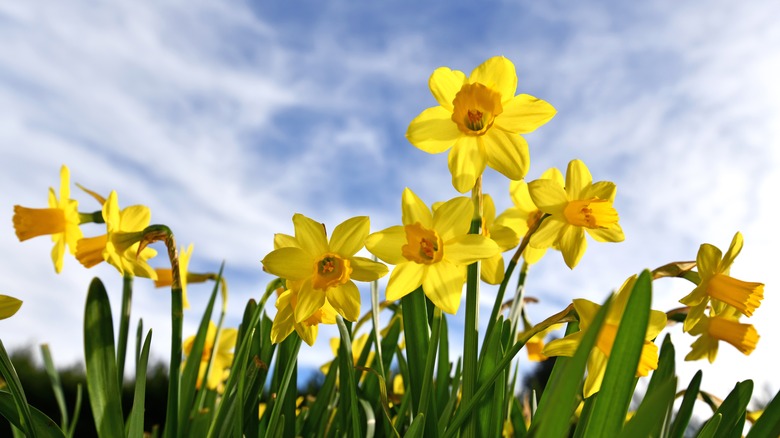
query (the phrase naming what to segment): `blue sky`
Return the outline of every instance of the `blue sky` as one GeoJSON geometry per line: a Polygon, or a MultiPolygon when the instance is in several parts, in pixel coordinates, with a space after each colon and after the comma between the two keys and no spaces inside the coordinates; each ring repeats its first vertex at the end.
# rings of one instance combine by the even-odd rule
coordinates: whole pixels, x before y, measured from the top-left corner
{"type": "MultiPolygon", "coordinates": [[[[6,212],[5,232],[0,232],[2,292],[25,300],[19,315],[0,323],[7,347],[48,342],[58,363],[69,364],[82,356],[81,321],[86,288],[93,275],[104,279],[117,308],[122,280],[110,266],[85,270],[71,257],[57,276],[48,259],[51,242],[43,237],[19,244],[11,226],[12,206],[44,207],[48,187],[58,185],[58,167],[68,164],[73,180],[101,193],[118,190],[120,205],[143,204],[152,208],[152,222],[170,225],[181,244],[195,243],[193,270],[216,271],[224,259],[231,293],[228,322],[236,325],[246,300],[260,295],[269,279],[258,263],[271,248],[274,232],[292,233],[291,217],[297,211],[327,224],[329,229],[349,217],[369,214],[374,231],[400,223],[400,194],[407,185],[429,203],[455,197],[444,155],[428,155],[411,146],[403,137],[410,120],[435,102],[426,85],[431,71],[442,65],[467,72],[491,56],[502,55],[516,63],[520,92],[546,99],[559,110],[555,119],[529,136],[532,180],[552,165],[564,170],[569,159],[582,158],[597,180],[613,180],[618,186],[616,205],[628,240],[618,245],[592,242],[576,270],[566,268],[559,254],[550,254],[530,271],[527,293],[542,300],[528,311],[537,322],[564,307],[575,296],[601,301],[630,274],[672,261],[694,259],[699,245],[707,241],[725,250],[736,230],[744,232],[746,246],[731,272],[737,278],[766,283],[766,299],[751,320],[763,337],[750,358],[723,344],[714,367],[705,362],[682,365],[683,382],[701,367],[706,388],[723,397],[736,380],[752,379],[777,391],[780,382],[762,369],[779,347],[776,297],[777,189],[780,185],[780,30],[775,22],[780,4],[767,0],[746,3],[665,1],[626,5],[616,1],[488,2],[419,5],[415,2],[255,2],[204,0],[143,3],[33,0],[0,3],[0,211],[6,212]]],[[[153,354],[163,360],[169,350],[168,296],[139,279],[132,314],[154,329],[153,354]]],[[[654,308],[669,310],[691,288],[684,280],[656,282],[654,308]]],[[[506,178],[488,169],[484,185],[501,211],[510,205],[506,178]]],[[[302,357],[302,365],[314,367],[327,360],[329,330],[323,330],[313,352],[302,357]]],[[[210,287],[196,285],[189,290],[194,309],[203,306],[210,287]]],[[[680,357],[693,340],[673,328],[680,357]]],[[[485,322],[494,291],[482,288],[485,322]]],[[[187,314],[184,333],[193,333],[198,314],[187,314]]],[[[79,196],[82,212],[98,208],[87,196],[79,196]]],[[[84,229],[89,236],[103,231],[96,226],[84,229]]],[[[458,327],[463,309],[449,324],[458,327]]]]}

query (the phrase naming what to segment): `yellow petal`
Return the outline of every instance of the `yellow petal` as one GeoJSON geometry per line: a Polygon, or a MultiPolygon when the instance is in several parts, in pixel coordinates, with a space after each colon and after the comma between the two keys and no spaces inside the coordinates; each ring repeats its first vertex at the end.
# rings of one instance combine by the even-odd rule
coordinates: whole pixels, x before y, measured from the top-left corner
{"type": "Polygon", "coordinates": [[[404,262],[395,267],[390,276],[386,290],[386,299],[389,301],[394,301],[399,299],[418,288],[423,282],[423,276],[425,272],[424,266],[413,262],[404,262]]]}
{"type": "Polygon", "coordinates": [[[588,370],[588,374],[585,381],[583,391],[583,395],[586,399],[599,391],[604,375],[608,358],[597,349],[593,350],[589,357],[587,366],[588,370]]]}
{"type": "Polygon", "coordinates": [[[528,188],[528,183],[523,180],[517,181],[511,180],[509,186],[510,196],[514,205],[522,212],[527,214],[538,209],[538,208],[531,198],[528,188]]]}
{"type": "Polygon", "coordinates": [[[501,93],[502,97],[502,103],[507,102],[514,97],[517,87],[517,76],[514,64],[503,56],[497,56],[487,60],[471,72],[469,79],[469,83],[480,83],[501,93]]]}
{"type": "Polygon", "coordinates": [[[326,297],[326,293],[324,290],[311,288],[311,281],[304,281],[301,286],[301,288],[297,295],[297,302],[294,310],[295,318],[295,322],[299,323],[309,317],[324,305],[326,297]]]}
{"type": "Polygon", "coordinates": [[[424,202],[409,188],[405,188],[402,195],[402,223],[405,225],[412,225],[419,222],[424,227],[427,229],[431,229],[433,224],[433,216],[430,210],[424,202]]]}
{"type": "Polygon", "coordinates": [[[293,330],[294,328],[294,320],[292,308],[287,306],[278,310],[273,322],[270,335],[272,343],[279,343],[286,339],[293,330]]]}
{"type": "Polygon", "coordinates": [[[529,242],[530,246],[540,249],[546,248],[559,245],[560,237],[565,228],[571,227],[565,223],[565,222],[554,217],[550,216],[543,220],[536,232],[532,235],[529,242]]]}
{"type": "Polygon", "coordinates": [[[480,278],[486,283],[494,285],[500,284],[504,277],[504,262],[503,258],[500,254],[493,257],[487,258],[482,261],[480,268],[480,278]]]}
{"type": "Polygon", "coordinates": [[[563,233],[561,235],[560,248],[567,266],[573,269],[579,262],[587,247],[587,242],[584,235],[584,231],[582,227],[569,226],[565,228],[563,233]]]}
{"type": "Polygon", "coordinates": [[[562,338],[551,341],[545,345],[542,351],[542,354],[549,357],[560,356],[564,356],[569,357],[573,356],[580,344],[584,333],[583,331],[579,331],[562,338]]]}
{"type": "Polygon", "coordinates": [[[457,265],[467,265],[475,262],[481,260],[499,255],[501,251],[497,244],[492,240],[481,235],[471,234],[466,234],[449,241],[445,242],[445,253],[444,258],[457,265]]]}
{"type": "Polygon", "coordinates": [[[691,345],[692,350],[687,354],[684,360],[689,361],[698,360],[706,356],[711,364],[713,363],[717,355],[718,347],[718,340],[715,339],[708,336],[702,336],[697,339],[691,345]]]}
{"type": "Polygon", "coordinates": [[[349,259],[350,261],[350,265],[352,269],[351,278],[358,281],[374,281],[382,277],[388,273],[388,269],[386,265],[363,257],[353,257],[349,259]]]}
{"type": "Polygon", "coordinates": [[[536,263],[546,254],[547,248],[535,248],[529,245],[525,249],[523,253],[523,257],[526,263],[530,265],[536,263]]]}
{"type": "Polygon", "coordinates": [[[490,230],[490,236],[491,240],[495,241],[502,251],[507,251],[517,246],[520,242],[520,237],[513,229],[496,223],[490,230]]]}
{"type": "Polygon", "coordinates": [[[709,278],[718,272],[718,268],[721,261],[722,252],[716,247],[706,243],[701,245],[697,254],[697,265],[698,271],[702,278],[702,280],[709,278]]]}
{"type": "Polygon", "coordinates": [[[741,233],[737,232],[734,236],[729,247],[722,260],[718,266],[718,272],[722,273],[727,272],[734,260],[738,255],[740,253],[743,246],[743,237],[741,233]]]}
{"type": "Polygon", "coordinates": [[[0,295],[0,319],[4,319],[8,318],[12,316],[18,311],[22,304],[21,300],[5,295],[0,295]]]}
{"type": "Polygon", "coordinates": [[[582,199],[580,194],[583,189],[592,183],[592,175],[584,163],[580,160],[575,159],[575,160],[570,161],[567,169],[565,185],[566,187],[566,193],[571,201],[572,200],[582,199]]]}
{"type": "Polygon", "coordinates": [[[314,271],[314,260],[310,254],[300,248],[294,247],[284,247],[273,251],[266,256],[262,261],[264,268],[272,274],[285,279],[294,280],[299,280],[311,277],[314,271]]]}
{"type": "Polygon", "coordinates": [[[661,331],[666,327],[667,321],[666,313],[656,310],[651,310],[649,322],[647,331],[645,339],[649,341],[655,339],[661,331]]]}
{"type": "Polygon", "coordinates": [[[441,106],[446,109],[451,113],[453,109],[453,101],[456,95],[461,89],[463,85],[467,80],[464,73],[460,71],[451,69],[447,67],[440,67],[435,70],[430,77],[429,82],[429,87],[433,95],[441,106]]]}
{"type": "Polygon", "coordinates": [[[701,320],[704,316],[704,313],[706,309],[707,300],[702,300],[700,303],[690,308],[684,322],[683,329],[684,332],[688,332],[692,330],[701,320]]]}
{"type": "Polygon", "coordinates": [[[60,234],[60,238],[56,238],[55,243],[52,249],[51,253],[51,257],[55,267],[55,272],[59,274],[62,270],[64,259],[65,247],[65,243],[60,234]]]}
{"type": "Polygon", "coordinates": [[[457,140],[448,156],[448,166],[452,176],[452,183],[456,190],[462,193],[469,191],[474,187],[476,180],[484,171],[487,162],[485,147],[481,141],[478,141],[478,137],[470,136],[462,136],[457,140]]]}
{"type": "Polygon", "coordinates": [[[587,233],[597,241],[602,242],[621,242],[625,240],[624,234],[620,225],[615,223],[606,228],[597,228],[593,229],[589,228],[586,229],[587,233]]]}
{"type": "Polygon", "coordinates": [[[494,222],[496,218],[496,211],[495,204],[492,198],[489,194],[483,194],[483,211],[482,215],[483,223],[483,227],[490,229],[494,222]]]}
{"type": "Polygon", "coordinates": [[[468,233],[474,212],[474,208],[470,199],[465,197],[458,197],[450,200],[441,205],[436,211],[433,218],[432,227],[445,242],[457,236],[461,236],[468,233]]]}
{"type": "Polygon", "coordinates": [[[545,179],[538,179],[529,183],[528,187],[529,193],[535,205],[544,213],[555,215],[562,215],[565,208],[568,205],[569,199],[563,187],[562,187],[554,181],[545,179]]]}
{"type": "Polygon", "coordinates": [[[318,333],[318,325],[316,324],[309,326],[302,324],[295,323],[294,327],[296,331],[303,341],[307,343],[307,344],[312,347],[316,340],[318,333]]]}
{"type": "Polygon", "coordinates": [[[347,220],[337,226],[334,230],[330,240],[330,250],[344,257],[350,257],[363,248],[366,239],[369,233],[370,225],[368,216],[359,216],[347,220]]]}
{"type": "Polygon", "coordinates": [[[70,198],[70,189],[69,185],[70,179],[70,173],[68,167],[62,164],[60,174],[60,190],[59,192],[60,196],[60,200],[64,202],[70,198]]]}
{"type": "Polygon", "coordinates": [[[452,314],[456,314],[461,300],[462,291],[465,280],[461,269],[456,265],[444,260],[442,262],[430,265],[423,280],[423,289],[426,295],[433,303],[443,311],[452,314]]]}
{"type": "Polygon", "coordinates": [[[141,231],[149,225],[151,218],[151,213],[148,207],[141,205],[133,205],[122,210],[120,214],[120,230],[127,232],[141,231]]]}
{"type": "Polygon", "coordinates": [[[328,300],[337,312],[341,314],[346,320],[353,321],[357,321],[360,316],[360,294],[358,288],[351,280],[340,286],[330,288],[325,292],[328,300]]]}
{"type": "Polygon", "coordinates": [[[286,234],[278,233],[274,235],[274,249],[277,249],[285,247],[297,247],[299,246],[297,242],[294,237],[286,234]]]}
{"type": "Polygon", "coordinates": [[[583,299],[574,299],[573,302],[574,308],[578,315],[580,323],[580,330],[583,331],[587,329],[591,324],[601,306],[589,300],[583,299]]]}
{"type": "Polygon", "coordinates": [[[120,222],[120,212],[118,202],[118,196],[116,191],[111,191],[105,204],[103,204],[102,213],[108,232],[116,231],[120,222]]]}
{"type": "Polygon", "coordinates": [[[401,247],[407,243],[405,230],[403,226],[394,226],[384,230],[370,234],[367,238],[365,242],[366,247],[369,251],[380,259],[387,263],[396,265],[407,260],[402,255],[401,247]]]}
{"type": "Polygon", "coordinates": [[[520,180],[525,176],[529,169],[530,156],[527,143],[525,139],[519,135],[496,129],[491,129],[482,137],[487,155],[487,164],[491,167],[504,175],[511,180],[520,180]]]}
{"type": "Polygon", "coordinates": [[[328,244],[324,224],[315,221],[301,214],[296,213],[293,217],[293,221],[295,232],[295,238],[301,248],[315,258],[328,252],[328,244]]]}
{"type": "Polygon", "coordinates": [[[614,183],[607,181],[600,181],[590,185],[586,186],[580,194],[580,199],[587,199],[596,198],[614,201],[616,191],[616,187],[614,183]]]}
{"type": "Polygon", "coordinates": [[[555,108],[547,102],[527,94],[521,94],[513,97],[510,101],[503,105],[503,112],[496,118],[495,123],[500,129],[513,133],[523,134],[532,132],[549,121],[556,113],[555,108]]]}
{"type": "Polygon", "coordinates": [[[461,135],[461,133],[456,123],[452,121],[452,110],[448,110],[440,106],[429,108],[420,113],[410,124],[406,133],[406,139],[416,147],[428,153],[434,154],[443,152],[450,148],[461,135]]]}

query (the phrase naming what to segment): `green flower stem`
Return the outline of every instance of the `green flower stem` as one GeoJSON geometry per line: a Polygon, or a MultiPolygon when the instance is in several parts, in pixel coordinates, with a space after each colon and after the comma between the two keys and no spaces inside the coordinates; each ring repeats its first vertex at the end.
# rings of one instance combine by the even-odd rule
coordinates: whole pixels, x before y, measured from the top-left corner
{"type": "Polygon", "coordinates": [[[79,220],[80,224],[90,223],[103,224],[105,223],[102,213],[102,210],[100,210],[90,213],[85,213],[79,212],[79,220]]]}
{"type": "MultiPolygon", "coordinates": [[[[478,262],[467,266],[466,303],[464,336],[462,405],[467,405],[473,397],[476,387],[479,349],[478,342],[479,283],[480,271],[480,266],[478,262]]],[[[483,208],[482,181],[481,175],[477,180],[472,192],[472,201],[474,205],[474,214],[472,218],[470,234],[482,234],[482,212],[483,208]]],[[[463,437],[476,437],[476,417],[470,416],[467,421],[463,437]]]]}
{"type": "Polygon", "coordinates": [[[123,289],[119,325],[119,330],[117,344],[117,364],[118,378],[121,385],[124,380],[124,369],[126,358],[126,354],[128,338],[130,315],[131,311],[132,293],[133,276],[126,273],[123,277],[123,289]]]}

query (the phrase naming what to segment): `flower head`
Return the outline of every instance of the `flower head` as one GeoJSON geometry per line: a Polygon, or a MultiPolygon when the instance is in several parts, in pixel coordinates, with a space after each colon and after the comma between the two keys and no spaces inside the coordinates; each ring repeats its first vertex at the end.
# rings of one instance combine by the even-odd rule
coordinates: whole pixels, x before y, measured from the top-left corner
{"type": "Polygon", "coordinates": [[[85,267],[89,268],[105,260],[115,267],[122,275],[131,275],[155,279],[157,275],[154,269],[146,262],[153,257],[158,253],[154,249],[147,247],[138,252],[139,243],[143,235],[143,231],[150,223],[150,212],[148,207],[140,205],[129,206],[120,211],[116,192],[112,191],[102,208],[102,212],[107,231],[106,235],[98,236],[79,240],[76,253],[76,257],[85,267]]]}
{"type": "MultiPolygon", "coordinates": [[[[588,373],[584,387],[584,394],[586,398],[599,391],[606,367],[619,326],[631,292],[638,276],[634,275],[625,281],[618,292],[609,309],[597,339],[596,344],[588,358],[588,373]]],[[[601,306],[588,300],[582,299],[575,299],[573,303],[580,320],[580,331],[550,342],[544,348],[542,353],[547,356],[573,356],[583,337],[585,332],[592,322],[601,306]]],[[[656,369],[658,365],[658,348],[652,341],[666,325],[666,316],[664,312],[651,309],[649,322],[636,374],[638,376],[647,376],[650,370],[656,369]]]]}
{"type": "Polygon", "coordinates": [[[288,299],[294,299],[294,323],[301,323],[313,317],[327,302],[347,320],[357,321],[360,311],[360,292],[352,280],[365,281],[373,281],[385,275],[388,271],[386,266],[366,258],[354,256],[362,248],[369,231],[369,218],[364,216],[349,219],[337,226],[328,241],[324,225],[300,214],[295,214],[293,218],[295,236],[280,237],[283,246],[276,249],[267,255],[262,262],[264,267],[268,272],[288,280],[288,287],[294,284],[295,296],[288,299]]]}
{"type": "Polygon", "coordinates": [[[593,183],[591,173],[581,160],[573,160],[569,163],[566,175],[565,187],[553,179],[539,179],[529,183],[528,190],[535,205],[544,213],[549,215],[541,224],[530,240],[530,246],[537,248],[559,247],[566,263],[572,270],[578,263],[587,248],[585,232],[599,242],[619,242],[624,240],[624,234],[618,222],[619,217],[613,206],[616,189],[614,183],[605,181],[593,183]]]}
{"type": "Polygon", "coordinates": [[[752,324],[739,323],[739,314],[735,308],[729,308],[719,315],[702,316],[690,331],[691,335],[700,336],[691,345],[692,349],[685,358],[686,361],[698,360],[706,356],[710,363],[714,362],[717,354],[719,341],[726,341],[744,354],[749,356],[756,347],[759,337],[758,333],[752,324]]]}
{"type": "Polygon", "coordinates": [[[500,254],[500,248],[494,241],[482,235],[468,234],[474,209],[470,199],[463,197],[453,198],[440,206],[433,212],[407,187],[402,196],[402,226],[395,226],[370,235],[366,241],[366,248],[382,260],[395,265],[386,289],[387,300],[397,300],[421,286],[424,292],[435,305],[444,311],[452,314],[456,313],[460,304],[462,288],[465,281],[465,267],[469,264],[500,254]]]}
{"type": "Polygon", "coordinates": [[[291,282],[287,280],[287,289],[277,298],[276,303],[277,312],[272,325],[271,336],[272,343],[281,343],[294,329],[303,341],[312,346],[316,340],[318,333],[318,324],[336,324],[336,311],[326,298],[321,307],[299,322],[295,322],[295,315],[298,302],[300,282],[291,282]]]}
{"type": "Polygon", "coordinates": [[[684,331],[690,331],[699,321],[703,317],[707,304],[711,301],[715,314],[719,314],[725,310],[726,306],[731,306],[746,316],[750,317],[763,299],[764,284],[760,283],[742,281],[729,276],[730,268],[743,246],[743,237],[738,231],[734,236],[728,250],[724,256],[716,246],[708,244],[702,244],[697,255],[697,262],[698,272],[701,280],[698,286],[688,295],[679,301],[683,304],[692,306],[684,322],[684,331]]]}
{"type": "MultiPolygon", "coordinates": [[[[215,347],[215,341],[217,337],[217,330],[216,326],[213,322],[209,322],[208,328],[202,354],[200,358],[200,364],[197,385],[199,389],[210,360],[214,359],[209,369],[208,376],[206,380],[207,388],[221,392],[223,383],[226,380],[233,362],[234,350],[236,343],[238,331],[233,328],[224,328],[219,331],[219,338],[215,347]]],[[[184,341],[182,346],[185,356],[189,356],[195,340],[195,336],[191,336],[184,341]]]]}
{"type": "Polygon", "coordinates": [[[60,172],[60,196],[58,200],[53,188],[49,189],[48,203],[50,208],[36,209],[27,208],[18,205],[14,206],[13,222],[16,234],[20,242],[41,235],[51,235],[54,245],[51,254],[56,273],[60,273],[62,269],[65,247],[67,246],[71,254],[75,254],[78,240],[83,236],[79,227],[80,221],[78,210],[78,202],[70,198],[69,169],[63,165],[60,172]]]}
{"type": "Polygon", "coordinates": [[[526,94],[515,95],[517,87],[517,77],[514,65],[508,59],[499,56],[491,58],[473,70],[468,79],[463,72],[442,67],[435,70],[429,80],[429,86],[439,106],[426,109],[411,122],[406,134],[407,138],[414,146],[428,153],[441,153],[451,148],[448,159],[453,185],[462,194],[471,189],[487,165],[513,180],[523,179],[529,167],[529,155],[527,142],[519,134],[530,133],[551,119],[557,113],[549,103],[526,94]]]}
{"type": "MultiPolygon", "coordinates": [[[[510,196],[514,205],[508,209],[496,219],[496,223],[512,228],[516,232],[518,236],[523,236],[541,220],[544,214],[534,203],[529,192],[528,185],[525,181],[510,181],[510,196]]],[[[523,252],[523,256],[526,263],[533,264],[537,262],[543,257],[548,248],[538,248],[528,245],[523,252]]],[[[540,179],[546,179],[554,181],[560,186],[564,186],[564,180],[560,171],[556,168],[550,168],[541,175],[540,179]]],[[[553,249],[559,249],[554,244],[553,249]]]]}

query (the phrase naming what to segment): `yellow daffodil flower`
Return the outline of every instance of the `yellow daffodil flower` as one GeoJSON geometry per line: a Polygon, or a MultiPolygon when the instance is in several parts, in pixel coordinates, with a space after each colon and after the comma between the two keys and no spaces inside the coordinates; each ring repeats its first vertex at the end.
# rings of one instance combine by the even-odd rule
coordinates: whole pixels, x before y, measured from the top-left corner
{"type": "Polygon", "coordinates": [[[561,186],[559,181],[548,179],[539,179],[531,182],[528,187],[531,198],[542,212],[549,215],[541,224],[530,240],[530,246],[537,248],[547,248],[556,246],[561,249],[566,265],[573,269],[579,262],[587,247],[585,231],[598,242],[619,242],[624,240],[624,234],[618,222],[618,213],[613,207],[616,188],[614,183],[605,181],[593,183],[591,173],[581,160],[573,160],[569,163],[566,175],[565,187],[561,186]]]}
{"type": "Polygon", "coordinates": [[[700,337],[691,344],[691,350],[685,358],[686,361],[692,361],[707,357],[710,363],[714,362],[717,354],[719,341],[726,341],[744,354],[749,356],[756,347],[759,337],[758,333],[752,324],[745,324],[738,321],[740,316],[736,308],[728,307],[720,314],[701,317],[695,326],[690,330],[689,334],[700,337]]]}
{"type": "MultiPolygon", "coordinates": [[[[352,340],[352,345],[353,365],[357,366],[360,357],[369,340],[368,334],[362,334],[362,335],[352,340]]],[[[339,352],[340,338],[330,338],[330,346],[334,356],[338,357],[339,352]]],[[[375,355],[375,351],[369,351],[368,355],[366,359],[365,367],[370,367],[375,355]]],[[[323,374],[327,374],[331,366],[335,361],[335,359],[321,366],[320,369],[323,374]]]]}
{"type": "Polygon", "coordinates": [[[14,315],[20,308],[22,304],[22,301],[16,298],[10,296],[4,295],[0,295],[0,320],[8,318],[14,315]]]}
{"type": "MultiPolygon", "coordinates": [[[[599,391],[606,367],[622,316],[625,310],[628,299],[638,276],[634,275],[624,282],[614,299],[601,329],[594,348],[589,356],[587,365],[588,373],[584,387],[584,394],[586,398],[599,391]]],[[[576,299],[572,302],[579,317],[580,331],[550,342],[545,346],[542,352],[545,356],[573,356],[583,337],[585,332],[592,322],[601,306],[588,300],[582,299],[576,299]]],[[[650,370],[656,369],[658,365],[658,348],[652,341],[666,325],[666,316],[664,312],[651,310],[650,318],[640,359],[637,369],[636,376],[647,376],[650,370]]]]}
{"type": "Polygon", "coordinates": [[[54,244],[51,254],[56,273],[60,273],[62,269],[65,250],[66,245],[71,254],[75,254],[78,240],[82,238],[82,232],[79,227],[80,221],[78,210],[78,202],[70,198],[70,184],[69,169],[63,165],[60,172],[60,196],[58,200],[53,188],[49,189],[48,203],[50,208],[33,209],[15,205],[14,210],[13,222],[16,234],[20,241],[43,235],[51,235],[54,244]]]}
{"type": "Polygon", "coordinates": [[[397,300],[421,286],[424,292],[433,303],[445,312],[455,314],[460,304],[462,288],[466,278],[465,269],[467,265],[500,254],[500,248],[494,241],[481,235],[468,234],[474,208],[469,198],[461,197],[448,200],[433,212],[407,187],[402,194],[402,226],[395,226],[370,235],[366,241],[368,250],[387,263],[396,265],[391,274],[386,290],[386,298],[390,301],[397,300]]]}
{"type": "MultiPolygon", "coordinates": [[[[535,205],[530,195],[528,188],[528,184],[524,181],[510,181],[510,196],[514,205],[508,209],[496,219],[496,223],[512,228],[522,238],[525,234],[540,221],[544,213],[535,205]]],[[[537,262],[545,255],[547,248],[538,248],[528,245],[523,252],[523,257],[526,263],[533,264],[537,262]]],[[[550,168],[541,175],[540,179],[547,179],[552,180],[561,186],[564,186],[564,180],[560,171],[556,168],[550,168]]],[[[559,249],[554,244],[553,249],[559,249]]]]}
{"type": "MultiPolygon", "coordinates": [[[[179,253],[179,265],[180,279],[182,291],[182,304],[184,309],[190,308],[187,296],[188,273],[188,269],[193,249],[193,244],[190,244],[186,249],[182,247],[179,253]]],[[[169,268],[155,268],[156,278],[154,281],[155,287],[159,288],[173,285],[172,284],[172,270],[169,268]]]]}
{"type": "Polygon", "coordinates": [[[281,343],[294,329],[303,341],[312,346],[316,340],[318,333],[318,324],[336,324],[336,311],[326,298],[321,307],[313,312],[310,316],[299,322],[295,322],[295,315],[298,299],[299,282],[291,282],[287,280],[288,288],[277,298],[276,303],[277,312],[272,325],[271,336],[272,343],[281,343]]]}
{"type": "Polygon", "coordinates": [[[528,171],[529,159],[528,144],[520,134],[530,133],[551,119],[557,111],[547,102],[526,94],[515,95],[517,88],[517,77],[514,65],[508,59],[499,56],[491,58],[473,70],[468,79],[463,72],[444,67],[435,70],[429,80],[429,87],[439,106],[426,109],[411,122],[406,134],[407,139],[416,147],[426,152],[436,154],[451,149],[448,160],[453,186],[461,193],[471,190],[487,165],[513,180],[522,179],[528,171]]]}
{"type": "Polygon", "coordinates": [[[738,231],[734,236],[728,250],[724,256],[716,246],[702,243],[697,254],[697,267],[701,282],[690,294],[679,301],[691,308],[684,322],[684,331],[690,331],[704,315],[707,304],[711,301],[716,314],[720,313],[726,304],[735,308],[743,314],[750,317],[763,299],[764,285],[760,283],[737,280],[729,275],[731,266],[743,247],[743,237],[738,231]]]}
{"type": "MultiPolygon", "coordinates": [[[[216,390],[221,393],[223,389],[223,384],[229,374],[229,370],[232,365],[238,330],[234,328],[224,328],[219,331],[219,338],[215,349],[215,340],[217,336],[217,330],[216,326],[213,322],[209,322],[203,352],[200,358],[200,365],[197,383],[197,387],[200,388],[209,362],[213,354],[214,357],[206,380],[206,384],[208,389],[216,390]]],[[[189,356],[195,340],[195,336],[190,336],[183,343],[183,351],[185,356],[189,356]]]]}
{"type": "Polygon", "coordinates": [[[122,275],[131,275],[155,279],[157,275],[154,269],[146,262],[153,257],[158,253],[154,249],[147,247],[138,253],[139,243],[143,235],[143,230],[149,225],[151,213],[148,207],[140,205],[129,206],[120,211],[116,192],[112,191],[102,208],[103,218],[106,224],[108,234],[79,240],[75,257],[88,269],[105,260],[115,267],[122,275]]]}
{"type": "Polygon", "coordinates": [[[540,362],[549,358],[543,352],[546,337],[553,331],[557,330],[563,327],[563,324],[554,324],[537,333],[528,340],[525,345],[529,361],[536,362],[540,362]]]}
{"type": "MultiPolygon", "coordinates": [[[[484,236],[489,238],[495,242],[503,253],[516,247],[520,243],[520,238],[516,232],[511,228],[496,221],[496,209],[492,197],[486,193],[483,197],[483,223],[482,232],[484,236]]],[[[481,280],[489,284],[497,285],[503,281],[505,271],[503,255],[500,253],[492,257],[482,260],[480,272],[481,280]]]]}
{"type": "Polygon", "coordinates": [[[284,246],[277,248],[266,256],[262,261],[264,267],[268,272],[290,281],[297,286],[294,307],[294,322],[300,323],[310,318],[325,305],[326,299],[334,309],[346,319],[356,322],[360,315],[360,292],[352,280],[365,281],[374,281],[387,274],[388,270],[386,266],[363,257],[355,257],[356,253],[363,248],[365,240],[369,232],[369,218],[365,216],[348,219],[335,228],[332,236],[328,242],[324,225],[300,214],[294,214],[293,219],[295,235],[292,241],[288,235],[284,246]]]}

